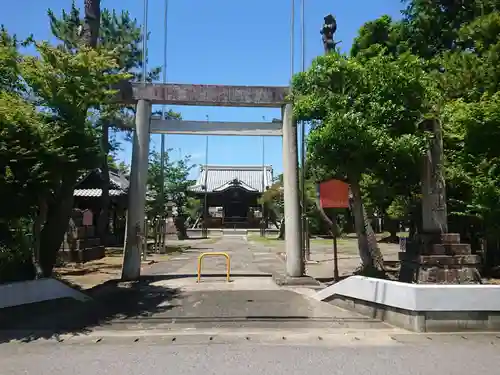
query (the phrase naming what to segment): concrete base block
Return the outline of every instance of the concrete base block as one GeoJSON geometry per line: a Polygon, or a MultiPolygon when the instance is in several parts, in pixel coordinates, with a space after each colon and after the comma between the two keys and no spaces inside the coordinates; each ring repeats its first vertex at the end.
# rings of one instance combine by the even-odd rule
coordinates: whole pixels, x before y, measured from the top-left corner
{"type": "Polygon", "coordinates": [[[273,279],[276,284],[280,286],[318,286],[321,284],[317,280],[311,277],[307,276],[296,277],[292,277],[282,274],[273,274],[273,279]]]}
{"type": "Polygon", "coordinates": [[[313,299],[319,300],[381,320],[398,327],[417,332],[449,332],[472,331],[500,331],[500,286],[492,285],[454,285],[410,284],[392,281],[369,278],[358,276],[353,276],[326,288],[312,296],[313,299]]]}

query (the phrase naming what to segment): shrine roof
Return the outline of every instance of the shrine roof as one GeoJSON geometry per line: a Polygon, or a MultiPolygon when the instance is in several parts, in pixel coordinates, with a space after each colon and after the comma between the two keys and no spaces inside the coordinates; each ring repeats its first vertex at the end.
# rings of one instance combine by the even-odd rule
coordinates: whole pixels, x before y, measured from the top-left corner
{"type": "MultiPolygon", "coordinates": [[[[74,196],[81,197],[100,197],[102,193],[100,176],[102,172],[98,167],[81,176],[75,187],[74,196]]],[[[109,196],[117,196],[126,195],[129,187],[129,182],[125,175],[115,170],[109,170],[109,177],[110,182],[109,187],[109,196]]]]}
{"type": "Polygon", "coordinates": [[[204,186],[206,177],[207,192],[220,192],[236,185],[241,188],[250,192],[256,192],[261,193],[272,185],[273,177],[273,171],[271,165],[263,166],[243,166],[201,165],[200,172],[195,185],[190,188],[191,191],[200,193],[205,192],[204,186]]]}

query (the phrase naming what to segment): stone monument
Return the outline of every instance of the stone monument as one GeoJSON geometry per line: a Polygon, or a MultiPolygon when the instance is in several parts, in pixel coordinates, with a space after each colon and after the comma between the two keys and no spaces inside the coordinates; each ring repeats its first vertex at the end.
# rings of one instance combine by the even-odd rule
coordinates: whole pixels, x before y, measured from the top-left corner
{"type": "Polygon", "coordinates": [[[60,251],[61,258],[65,261],[80,263],[84,263],[89,261],[103,258],[105,255],[105,248],[100,242],[100,238],[95,235],[95,226],[92,225],[92,215],[91,211],[74,209],[69,222],[69,226],[64,238],[60,251]]]}
{"type": "Polygon", "coordinates": [[[479,273],[477,269],[480,263],[479,255],[473,255],[469,244],[460,244],[460,234],[448,233],[446,194],[443,163],[444,161],[442,131],[440,122],[436,119],[428,119],[421,123],[422,129],[433,134],[431,144],[422,161],[421,183],[422,193],[422,232],[414,238],[410,239],[406,246],[406,251],[398,253],[401,264],[400,281],[414,283],[470,284],[480,283],[479,273]]]}

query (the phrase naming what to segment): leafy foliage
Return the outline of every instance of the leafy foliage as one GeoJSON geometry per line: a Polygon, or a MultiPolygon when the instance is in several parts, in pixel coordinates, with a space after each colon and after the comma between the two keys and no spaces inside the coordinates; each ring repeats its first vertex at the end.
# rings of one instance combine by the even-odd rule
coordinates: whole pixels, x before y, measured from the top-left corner
{"type": "Polygon", "coordinates": [[[364,173],[374,170],[382,163],[386,166],[394,166],[396,160],[407,158],[413,160],[421,155],[426,144],[426,139],[416,125],[430,107],[426,76],[421,61],[410,55],[404,55],[395,60],[381,55],[365,61],[333,53],[326,56],[318,57],[307,72],[295,75],[293,83],[294,112],[299,120],[316,120],[308,140],[309,150],[309,158],[313,167],[320,166],[320,172],[327,169],[330,176],[316,176],[346,179],[350,176],[358,178],[364,173]]]}
{"type": "Polygon", "coordinates": [[[175,204],[179,217],[184,215],[197,203],[189,199],[188,194],[188,188],[196,183],[189,178],[190,171],[194,168],[190,161],[190,157],[186,156],[183,160],[179,160],[174,162],[170,161],[168,154],[173,150],[168,150],[165,154],[164,172],[162,176],[160,153],[153,151],[150,156],[148,175],[148,201],[147,206],[148,216],[152,217],[165,215],[167,211],[167,205],[169,202],[175,204]],[[163,184],[163,199],[161,194],[163,184]],[[164,175],[164,180],[161,179],[164,175]]]}
{"type": "MultiPolygon", "coordinates": [[[[96,129],[89,120],[93,110],[103,105],[110,105],[115,94],[110,88],[118,82],[129,77],[125,74],[108,74],[118,67],[113,52],[82,47],[77,51],[70,51],[51,46],[45,42],[39,43],[32,40],[25,41],[35,46],[38,56],[23,56],[18,52],[19,44],[15,37],[11,37],[2,29],[0,52],[0,69],[3,73],[0,95],[0,156],[2,176],[0,180],[0,191],[10,197],[5,203],[0,222],[5,226],[15,228],[20,220],[32,220],[40,215],[43,206],[48,208],[40,238],[42,250],[40,256],[44,275],[50,275],[67,221],[62,221],[67,206],[71,207],[74,182],[79,174],[98,165],[100,151],[96,129]]],[[[12,234],[10,230],[3,230],[3,242],[8,243],[12,234]]]]}

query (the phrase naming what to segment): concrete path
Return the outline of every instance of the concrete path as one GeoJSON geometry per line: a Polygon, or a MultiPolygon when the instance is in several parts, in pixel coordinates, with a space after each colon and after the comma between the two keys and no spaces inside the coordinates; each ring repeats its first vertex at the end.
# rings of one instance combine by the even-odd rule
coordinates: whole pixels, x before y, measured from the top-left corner
{"type": "Polygon", "coordinates": [[[413,334],[312,299],[296,290],[276,286],[268,274],[284,265],[273,250],[251,248],[243,237],[226,237],[212,244],[200,243],[184,253],[173,256],[170,262],[152,265],[147,271],[148,275],[139,282],[108,285],[95,292],[93,304],[51,308],[52,313],[41,319],[33,319],[12,332],[0,331],[0,360],[4,373],[12,375],[29,373],[59,375],[99,373],[114,374],[156,374],[173,373],[195,375],[255,374],[294,375],[313,372],[317,374],[387,374],[398,373],[412,375],[434,373],[442,375],[466,375],[477,372],[495,373],[500,365],[500,337],[496,334],[413,334]],[[232,255],[234,277],[231,283],[224,282],[224,260],[207,259],[205,271],[216,275],[204,278],[200,284],[195,281],[196,259],[201,251],[228,251],[232,255]]]}
{"type": "MultiPolygon", "coordinates": [[[[183,253],[174,255],[166,262],[155,264],[145,269],[143,274],[148,275],[196,275],[197,267],[197,260],[199,255],[204,252],[225,252],[229,254],[231,258],[231,274],[242,276],[246,275],[261,276],[271,275],[274,272],[284,270],[284,263],[277,253],[271,249],[264,248],[254,252],[249,245],[246,236],[237,235],[233,236],[227,235],[222,237],[214,239],[212,243],[202,242],[194,242],[192,245],[189,240],[183,243],[192,247],[184,251],[183,253]]],[[[206,257],[203,263],[203,273],[224,275],[225,271],[225,259],[222,257],[206,257]]]]}
{"type": "Polygon", "coordinates": [[[296,289],[276,286],[270,274],[283,269],[284,263],[273,250],[252,249],[244,236],[226,236],[210,244],[197,243],[183,253],[174,255],[169,261],[154,264],[144,270],[145,274],[139,282],[116,282],[105,285],[92,291],[93,302],[80,304],[73,302],[63,308],[55,306],[49,309],[50,313],[10,327],[12,331],[0,331],[0,341],[29,340],[51,337],[55,334],[98,334],[106,337],[117,332],[146,332],[150,334],[182,334],[189,333],[198,335],[233,332],[260,332],[268,336],[278,332],[310,332],[316,330],[325,334],[348,331],[363,332],[371,331],[402,332],[379,321],[343,310],[329,304],[309,298],[316,290],[305,288],[296,289]],[[231,256],[231,283],[225,281],[225,258],[207,258],[203,265],[203,276],[200,283],[196,283],[196,268],[198,255],[207,251],[225,251],[231,256]]]}

